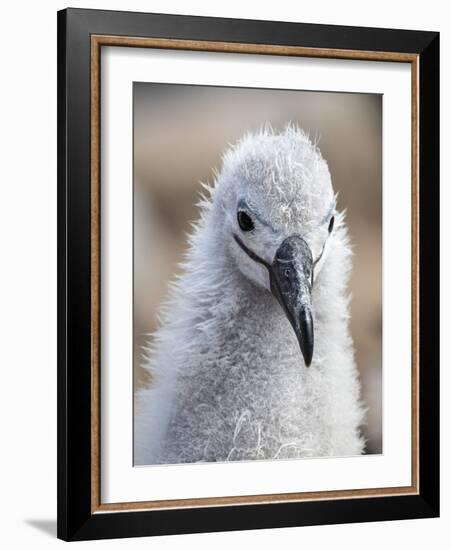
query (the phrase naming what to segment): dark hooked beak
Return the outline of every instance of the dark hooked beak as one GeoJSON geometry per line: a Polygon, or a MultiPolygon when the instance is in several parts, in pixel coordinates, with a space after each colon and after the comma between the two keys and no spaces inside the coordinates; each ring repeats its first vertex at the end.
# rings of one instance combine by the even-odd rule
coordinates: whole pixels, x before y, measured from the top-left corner
{"type": "Polygon", "coordinates": [[[284,310],[296,334],[306,366],[310,366],[312,360],[314,345],[314,330],[312,314],[311,295],[313,267],[313,260],[311,250],[305,241],[300,236],[292,236],[285,239],[281,244],[276,253],[272,264],[269,268],[271,290],[284,310]]]}

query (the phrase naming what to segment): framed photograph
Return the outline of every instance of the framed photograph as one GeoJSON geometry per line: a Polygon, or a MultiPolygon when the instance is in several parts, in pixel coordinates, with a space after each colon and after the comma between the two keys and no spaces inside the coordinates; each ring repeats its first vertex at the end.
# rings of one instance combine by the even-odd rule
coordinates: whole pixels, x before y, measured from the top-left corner
{"type": "Polygon", "coordinates": [[[432,517],[439,515],[439,34],[431,32],[69,9],[58,13],[59,366],[58,371],[58,537],[74,540],[432,517]]]}

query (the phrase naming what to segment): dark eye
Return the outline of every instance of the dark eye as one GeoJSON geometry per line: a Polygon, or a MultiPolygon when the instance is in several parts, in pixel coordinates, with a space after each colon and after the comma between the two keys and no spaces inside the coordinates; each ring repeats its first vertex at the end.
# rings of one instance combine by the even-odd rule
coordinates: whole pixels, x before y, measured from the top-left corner
{"type": "Polygon", "coordinates": [[[332,216],[330,220],[328,229],[329,233],[331,233],[333,229],[334,225],[334,216],[332,216]]]}
{"type": "Polygon", "coordinates": [[[243,231],[250,231],[254,228],[254,224],[250,216],[244,211],[240,210],[237,215],[238,223],[240,227],[243,231]]]}

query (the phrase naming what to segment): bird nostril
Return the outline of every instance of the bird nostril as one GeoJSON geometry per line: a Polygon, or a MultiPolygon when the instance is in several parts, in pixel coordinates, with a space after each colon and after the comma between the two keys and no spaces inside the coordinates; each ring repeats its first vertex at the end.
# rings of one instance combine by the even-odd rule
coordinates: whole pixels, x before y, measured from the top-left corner
{"type": "Polygon", "coordinates": [[[285,271],[285,275],[288,279],[289,278],[291,274],[291,270],[288,268],[286,268],[285,271]]]}

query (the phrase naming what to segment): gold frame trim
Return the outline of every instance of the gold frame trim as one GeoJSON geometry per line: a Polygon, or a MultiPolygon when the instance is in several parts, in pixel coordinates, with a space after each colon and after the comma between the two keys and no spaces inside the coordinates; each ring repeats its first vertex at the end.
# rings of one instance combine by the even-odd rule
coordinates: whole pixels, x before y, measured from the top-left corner
{"type": "Polygon", "coordinates": [[[91,35],[91,42],[91,510],[92,514],[123,511],[241,505],[355,498],[413,495],[419,494],[419,296],[419,79],[419,58],[417,54],[297,47],[291,46],[150,38],[104,35],[91,35]],[[411,390],[412,412],[412,478],[410,487],[369,488],[365,489],[219,497],[138,502],[101,503],[100,482],[100,51],[102,46],[115,46],[251,54],[401,62],[411,63],[412,123],[411,150],[412,166],[412,268],[412,386],[411,390]]]}

